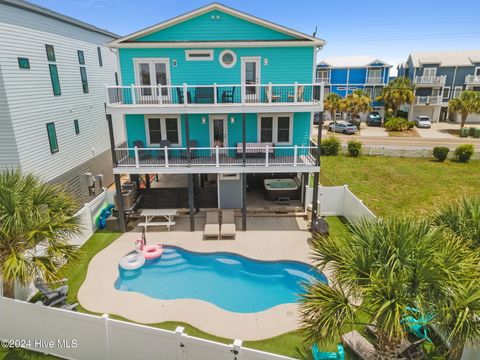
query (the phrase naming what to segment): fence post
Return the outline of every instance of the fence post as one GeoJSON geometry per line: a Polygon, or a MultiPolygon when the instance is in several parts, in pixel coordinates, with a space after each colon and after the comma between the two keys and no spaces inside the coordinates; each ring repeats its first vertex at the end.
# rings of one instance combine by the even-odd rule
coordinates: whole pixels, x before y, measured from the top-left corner
{"type": "Polygon", "coordinates": [[[139,168],[139,162],[138,147],[136,146],[134,147],[135,163],[135,167],[138,168],[139,168]]]}
{"type": "Polygon", "coordinates": [[[135,91],[134,84],[131,84],[130,91],[131,89],[132,104],[136,104],[135,91]]]}
{"type": "Polygon", "coordinates": [[[106,344],[105,345],[105,359],[107,360],[111,359],[111,351],[109,335],[109,316],[108,314],[104,314],[101,316],[104,321],[105,333],[106,344]]]}
{"type": "Polygon", "coordinates": [[[165,162],[165,166],[168,167],[169,167],[168,151],[168,147],[166,145],[164,148],[165,162]]]}
{"type": "Polygon", "coordinates": [[[186,335],[184,332],[184,327],[178,326],[175,330],[176,335],[177,337],[178,347],[177,356],[177,360],[182,360],[185,358],[186,346],[184,342],[184,338],[186,335]]]}
{"type": "MultiPolygon", "coordinates": [[[[40,301],[38,301],[34,304],[38,307],[37,311],[40,315],[40,327],[42,330],[42,336],[45,340],[49,338],[49,332],[46,326],[45,325],[45,315],[43,309],[44,304],[40,301]]],[[[50,354],[49,349],[50,348],[46,347],[42,346],[39,350],[43,353],[47,355],[49,355],[50,354]]]]}
{"type": "Polygon", "coordinates": [[[423,156],[425,159],[426,155],[426,148],[423,148],[423,156]]]}
{"type": "Polygon", "coordinates": [[[266,149],[265,160],[265,166],[268,167],[269,165],[269,147],[267,144],[265,148],[266,149]]]}
{"type": "Polygon", "coordinates": [[[216,163],[216,167],[217,167],[221,166],[219,164],[219,149],[218,144],[215,148],[215,155],[216,163]]]}
{"type": "Polygon", "coordinates": [[[241,359],[241,349],[243,341],[239,339],[235,339],[232,345],[231,344],[232,348],[231,351],[234,355],[232,359],[237,360],[241,359]]]}
{"type": "Polygon", "coordinates": [[[294,147],[294,161],[293,166],[296,167],[297,165],[297,159],[298,151],[298,147],[296,144],[294,147]]]}

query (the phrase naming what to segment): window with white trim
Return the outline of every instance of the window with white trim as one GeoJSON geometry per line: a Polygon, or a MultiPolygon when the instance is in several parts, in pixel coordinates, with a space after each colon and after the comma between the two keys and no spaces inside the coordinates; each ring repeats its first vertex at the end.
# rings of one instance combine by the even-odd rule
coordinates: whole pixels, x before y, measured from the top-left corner
{"type": "Polygon", "coordinates": [[[158,146],[162,140],[168,140],[173,145],[181,145],[181,131],[180,118],[173,116],[150,116],[146,118],[146,128],[147,144],[150,146],[158,146]]]}
{"type": "Polygon", "coordinates": [[[443,97],[444,99],[448,99],[450,96],[450,87],[448,86],[446,87],[444,87],[443,90],[443,97]]]}
{"type": "Polygon", "coordinates": [[[258,130],[258,138],[261,143],[288,144],[292,142],[292,120],[293,116],[290,114],[282,114],[272,115],[259,115],[258,130]]]}
{"type": "Polygon", "coordinates": [[[462,86],[456,86],[454,89],[452,98],[456,98],[460,96],[463,89],[462,86]]]}
{"type": "Polygon", "coordinates": [[[223,68],[231,68],[236,64],[237,58],[236,54],[231,50],[226,49],[222,51],[219,56],[219,61],[223,68]]]}
{"type": "Polygon", "coordinates": [[[427,67],[423,69],[423,77],[428,78],[432,78],[436,76],[436,68],[428,67],[427,67]]]}
{"type": "Polygon", "coordinates": [[[213,50],[185,50],[185,55],[186,61],[209,61],[213,60],[213,50]]]}

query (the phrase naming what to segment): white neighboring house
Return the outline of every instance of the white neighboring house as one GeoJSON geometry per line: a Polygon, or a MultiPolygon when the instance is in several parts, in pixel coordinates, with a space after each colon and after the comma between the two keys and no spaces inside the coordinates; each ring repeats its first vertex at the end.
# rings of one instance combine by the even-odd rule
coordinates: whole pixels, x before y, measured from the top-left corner
{"type": "MultiPolygon", "coordinates": [[[[91,199],[101,191],[98,179],[92,189],[88,188],[89,178],[85,173],[91,173],[93,177],[103,173],[103,187],[113,183],[111,155],[107,122],[105,118],[105,85],[118,81],[117,69],[118,65],[116,53],[104,45],[118,37],[117,35],[33,4],[16,0],[0,0],[0,168],[20,167],[24,172],[33,172],[49,182],[63,184],[81,204],[91,199]]],[[[115,121],[115,139],[119,144],[125,141],[124,121],[120,118],[115,121]]]]}

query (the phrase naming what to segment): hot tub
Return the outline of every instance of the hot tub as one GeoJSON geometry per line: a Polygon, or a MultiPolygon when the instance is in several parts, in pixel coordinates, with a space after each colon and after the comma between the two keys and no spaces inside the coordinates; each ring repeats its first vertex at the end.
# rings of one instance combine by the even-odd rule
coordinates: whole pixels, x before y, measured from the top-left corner
{"type": "Polygon", "coordinates": [[[293,200],[299,200],[301,192],[300,191],[300,182],[296,179],[287,178],[283,179],[264,179],[264,195],[266,200],[272,201],[276,201],[280,197],[287,197],[293,200]]]}

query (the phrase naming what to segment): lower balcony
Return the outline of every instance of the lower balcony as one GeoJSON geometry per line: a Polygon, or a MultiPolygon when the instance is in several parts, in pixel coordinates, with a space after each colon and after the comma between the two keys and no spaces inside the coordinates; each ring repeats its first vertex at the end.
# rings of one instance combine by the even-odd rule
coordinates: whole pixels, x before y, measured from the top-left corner
{"type": "Polygon", "coordinates": [[[169,173],[243,173],[254,172],[258,173],[271,172],[315,172],[317,168],[316,164],[317,148],[310,146],[276,146],[272,145],[256,146],[249,144],[245,148],[245,157],[243,146],[239,143],[238,147],[193,147],[189,149],[176,147],[152,148],[115,148],[115,154],[117,163],[113,173],[122,174],[169,173]]]}
{"type": "Polygon", "coordinates": [[[415,104],[422,105],[438,105],[442,103],[442,97],[440,96],[416,96],[415,99],[415,104]]]}

